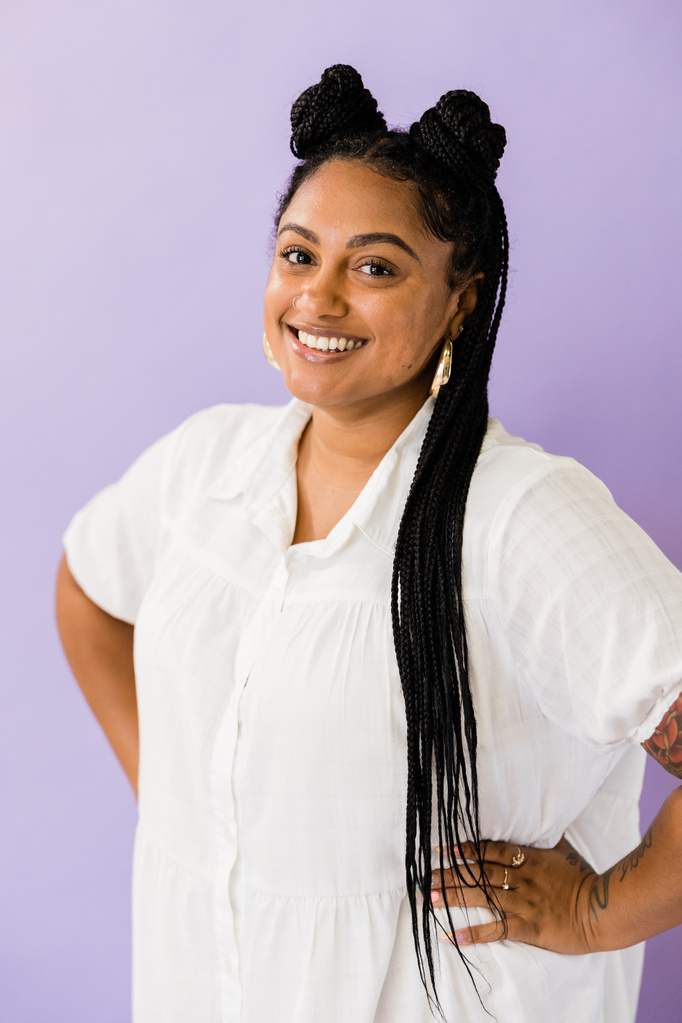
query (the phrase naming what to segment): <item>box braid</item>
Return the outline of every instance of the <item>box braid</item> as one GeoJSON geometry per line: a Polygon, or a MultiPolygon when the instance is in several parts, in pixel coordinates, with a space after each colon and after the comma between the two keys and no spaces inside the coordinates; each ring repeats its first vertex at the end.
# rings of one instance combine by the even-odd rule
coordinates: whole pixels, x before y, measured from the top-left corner
{"type": "MultiPolygon", "coordinates": [[[[430,1001],[443,1016],[435,985],[434,923],[438,923],[429,899],[418,900],[419,889],[429,890],[433,870],[445,871],[448,851],[468,840],[474,843],[481,879],[477,880],[468,864],[450,864],[462,885],[481,887],[493,912],[502,912],[483,871],[476,764],[476,723],[469,677],[462,574],[463,527],[468,489],[488,423],[487,385],[494,345],[504,303],[508,270],[508,232],[503,204],[494,183],[506,140],[504,128],[491,122],[488,106],[475,94],[464,90],[449,91],[407,131],[389,130],[377,104],[352,66],[334,65],[293,104],[291,149],[300,160],[279,203],[275,227],[301,184],[328,160],[359,160],[385,176],[415,183],[422,222],[437,238],[454,243],[448,282],[453,288],[464,285],[476,272],[484,275],[477,305],[454,349],[450,383],[438,393],[402,517],[395,550],[392,586],[392,611],[394,642],[405,702],[407,734],[406,880],[419,971],[430,1001]],[[432,864],[431,851],[435,832],[441,849],[437,864],[432,864]]],[[[455,929],[446,903],[451,933],[455,929]]]]}

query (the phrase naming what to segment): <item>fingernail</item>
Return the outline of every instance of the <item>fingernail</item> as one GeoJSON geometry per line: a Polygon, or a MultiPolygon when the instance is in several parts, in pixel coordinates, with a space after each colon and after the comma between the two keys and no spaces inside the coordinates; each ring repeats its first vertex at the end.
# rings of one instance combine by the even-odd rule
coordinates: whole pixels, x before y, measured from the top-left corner
{"type": "Polygon", "coordinates": [[[469,944],[469,937],[467,932],[457,931],[455,934],[455,939],[458,945],[465,945],[469,944]]]}
{"type": "Polygon", "coordinates": [[[438,903],[442,901],[440,892],[436,891],[432,891],[430,898],[432,904],[438,903]]]}

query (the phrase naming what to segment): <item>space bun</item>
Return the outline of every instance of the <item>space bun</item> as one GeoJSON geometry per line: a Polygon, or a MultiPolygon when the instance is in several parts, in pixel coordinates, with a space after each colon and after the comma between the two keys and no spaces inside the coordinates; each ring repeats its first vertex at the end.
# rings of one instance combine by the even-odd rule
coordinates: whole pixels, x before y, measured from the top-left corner
{"type": "Polygon", "coordinates": [[[435,106],[427,110],[417,122],[410,127],[410,134],[414,142],[440,163],[483,189],[492,188],[506,143],[506,133],[502,126],[491,121],[489,106],[474,93],[467,90],[452,90],[442,96],[435,106]]]}
{"type": "Polygon", "coordinates": [[[338,64],[325,69],[319,83],[306,89],[293,104],[291,112],[291,150],[298,159],[307,159],[316,151],[335,138],[363,133],[382,133],[387,131],[385,119],[378,110],[376,100],[364,86],[360,74],[350,65],[338,64]]]}

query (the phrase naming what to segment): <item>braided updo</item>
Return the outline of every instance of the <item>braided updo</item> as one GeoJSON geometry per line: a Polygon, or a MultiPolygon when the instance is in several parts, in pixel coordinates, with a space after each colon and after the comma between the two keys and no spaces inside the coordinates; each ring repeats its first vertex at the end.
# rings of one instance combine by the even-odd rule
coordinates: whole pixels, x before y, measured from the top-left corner
{"type": "Polygon", "coordinates": [[[445,94],[434,107],[427,110],[417,122],[411,126],[409,134],[417,146],[421,146],[455,174],[465,178],[473,185],[483,189],[494,188],[496,175],[506,143],[506,134],[502,126],[491,122],[489,108],[475,93],[465,90],[454,90],[445,94]]]}
{"type": "Polygon", "coordinates": [[[335,138],[360,133],[382,133],[387,130],[384,116],[378,111],[376,100],[364,86],[360,74],[352,66],[339,64],[326,69],[319,83],[310,87],[294,102],[291,112],[291,150],[298,159],[305,159],[335,138]]]}
{"type": "MultiPolygon", "coordinates": [[[[447,868],[447,851],[468,840],[473,842],[482,880],[453,859],[452,868],[462,883],[482,888],[491,909],[503,915],[483,871],[476,759],[477,731],[469,675],[462,583],[462,542],[467,493],[488,423],[487,385],[494,346],[505,297],[508,268],[508,236],[504,207],[494,182],[506,139],[503,127],[491,122],[488,106],[471,91],[449,91],[407,131],[390,130],[355,69],[339,64],[324,72],[320,83],[306,90],[292,106],[292,152],[302,158],[280,200],[276,227],[300,185],[329,159],[359,161],[388,178],[413,183],[416,206],[423,223],[436,238],[453,244],[449,284],[461,288],[476,274],[484,275],[477,303],[454,350],[450,383],[439,390],[400,524],[393,565],[392,608],[394,643],[405,703],[407,728],[406,879],[418,965],[429,999],[441,1010],[435,986],[434,926],[439,926],[429,899],[418,899],[418,889],[430,890],[432,871],[447,868]],[[432,864],[432,835],[438,831],[439,862],[432,864]]],[[[447,906],[451,933],[456,931],[447,906]]]]}

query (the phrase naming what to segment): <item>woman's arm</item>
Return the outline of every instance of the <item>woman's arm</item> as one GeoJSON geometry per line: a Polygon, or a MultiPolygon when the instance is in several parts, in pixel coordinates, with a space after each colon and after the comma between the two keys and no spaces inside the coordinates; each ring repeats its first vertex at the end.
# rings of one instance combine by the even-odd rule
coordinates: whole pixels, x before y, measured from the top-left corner
{"type": "Polygon", "coordinates": [[[64,557],[59,566],[56,599],[57,622],[65,653],[78,683],[111,744],[136,794],[139,753],[139,739],[133,655],[133,626],[109,615],[87,597],[74,578],[64,557]]]}
{"type": "MultiPolygon", "coordinates": [[[[564,839],[552,850],[523,847],[523,864],[515,867],[512,862],[520,847],[509,843],[488,842],[484,848],[486,874],[506,915],[506,929],[504,921],[473,927],[456,935],[460,944],[489,942],[505,937],[571,955],[628,947],[682,923],[682,787],[668,797],[640,844],[625,857],[599,876],[564,839]]],[[[682,779],[682,694],[674,703],[644,747],[668,772],[682,779]]],[[[482,906],[487,904],[478,888],[464,889],[456,887],[452,875],[445,871],[448,902],[454,905],[482,906]]],[[[444,905],[439,884],[432,889],[434,905],[444,905]]],[[[463,856],[473,855],[472,850],[463,845],[463,856]]]]}

